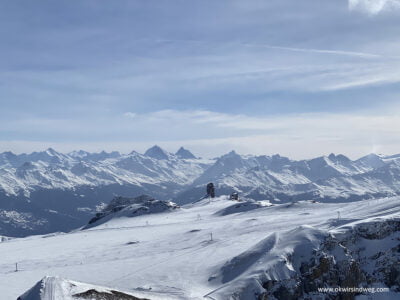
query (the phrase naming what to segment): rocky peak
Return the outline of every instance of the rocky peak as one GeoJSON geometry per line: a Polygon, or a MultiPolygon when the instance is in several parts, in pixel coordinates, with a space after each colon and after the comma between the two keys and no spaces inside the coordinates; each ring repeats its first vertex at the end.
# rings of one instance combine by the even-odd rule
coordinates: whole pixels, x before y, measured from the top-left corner
{"type": "Polygon", "coordinates": [[[183,147],[180,147],[178,151],[174,154],[178,157],[184,159],[195,159],[196,157],[188,150],[183,147]]]}
{"type": "Polygon", "coordinates": [[[169,157],[168,152],[164,150],[160,147],[157,145],[155,145],[147,150],[144,154],[146,156],[151,157],[157,159],[168,159],[169,157]]]}

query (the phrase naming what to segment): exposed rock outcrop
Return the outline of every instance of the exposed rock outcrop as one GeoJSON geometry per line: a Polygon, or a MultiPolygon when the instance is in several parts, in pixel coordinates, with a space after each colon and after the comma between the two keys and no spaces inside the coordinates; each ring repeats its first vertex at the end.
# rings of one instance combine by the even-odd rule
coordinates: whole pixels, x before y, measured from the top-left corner
{"type": "Polygon", "coordinates": [[[38,282],[30,289],[18,298],[17,300],[51,300],[55,299],[60,300],[77,300],[82,299],[99,300],[148,300],[150,299],[139,298],[133,295],[123,292],[110,289],[104,287],[96,286],[80,282],[73,281],[57,277],[46,276],[38,282]]]}
{"type": "Polygon", "coordinates": [[[108,221],[113,218],[124,217],[133,217],[145,214],[160,213],[174,210],[179,208],[179,206],[172,202],[168,201],[157,200],[147,195],[143,195],[133,198],[124,197],[120,196],[116,197],[100,212],[95,215],[84,229],[99,225],[108,221]]]}
{"type": "MultiPolygon", "coordinates": [[[[361,291],[350,292],[350,288],[370,288],[380,286],[385,286],[395,293],[400,293],[400,219],[392,219],[394,220],[376,221],[359,224],[351,228],[346,228],[341,232],[331,234],[321,245],[320,249],[314,251],[311,259],[306,262],[302,262],[299,271],[289,279],[283,280],[265,280],[260,283],[266,291],[258,295],[258,299],[283,299],[287,300],[304,299],[309,299],[318,295],[326,299],[353,300],[361,291]],[[349,288],[349,292],[321,292],[320,288],[349,288]]],[[[291,259],[299,259],[294,257],[291,259]]]]}

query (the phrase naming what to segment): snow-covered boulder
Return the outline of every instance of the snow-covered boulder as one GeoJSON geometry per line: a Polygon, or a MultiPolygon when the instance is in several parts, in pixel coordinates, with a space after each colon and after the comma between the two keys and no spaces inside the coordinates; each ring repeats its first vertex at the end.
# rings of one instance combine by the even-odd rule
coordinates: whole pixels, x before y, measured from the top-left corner
{"type": "Polygon", "coordinates": [[[238,213],[242,213],[256,209],[268,206],[272,206],[272,204],[268,201],[256,201],[251,199],[247,199],[243,201],[233,201],[233,204],[220,210],[215,213],[217,215],[223,216],[238,213]]]}
{"type": "Polygon", "coordinates": [[[12,238],[5,236],[0,236],[0,242],[4,242],[9,240],[12,238]]]}

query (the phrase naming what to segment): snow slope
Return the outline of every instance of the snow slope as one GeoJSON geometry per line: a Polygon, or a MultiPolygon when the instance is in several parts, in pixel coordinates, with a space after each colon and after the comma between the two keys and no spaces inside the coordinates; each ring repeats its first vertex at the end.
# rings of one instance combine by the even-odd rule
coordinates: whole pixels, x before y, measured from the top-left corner
{"type": "MultiPolygon", "coordinates": [[[[322,265],[312,265],[318,254],[327,259],[334,255],[338,261],[345,259],[339,250],[348,247],[348,253],[358,253],[360,261],[367,261],[383,275],[386,269],[398,265],[398,256],[388,254],[398,244],[399,230],[394,224],[400,224],[400,197],[365,200],[361,202],[335,203],[314,203],[310,201],[270,205],[248,201],[234,209],[240,203],[229,201],[225,195],[212,200],[206,199],[169,212],[128,217],[119,215],[96,227],[72,232],[13,239],[0,243],[0,282],[8,282],[2,289],[2,299],[15,299],[29,289],[44,276],[58,276],[122,291],[152,299],[256,299],[256,294],[271,293],[268,299],[294,288],[292,277],[310,276],[304,270],[304,263],[311,270],[323,270],[322,265]],[[338,241],[327,251],[324,244],[332,245],[333,241],[338,241]],[[13,272],[17,261],[20,271],[13,272]],[[396,261],[390,262],[390,257],[396,261]]],[[[393,284],[391,293],[384,294],[396,299],[400,296],[393,284]]],[[[387,286],[391,283],[377,277],[375,284],[387,286]]],[[[381,299],[382,294],[374,294],[371,299],[381,299]]],[[[367,272],[368,266],[362,264],[363,272],[367,272]]]]}

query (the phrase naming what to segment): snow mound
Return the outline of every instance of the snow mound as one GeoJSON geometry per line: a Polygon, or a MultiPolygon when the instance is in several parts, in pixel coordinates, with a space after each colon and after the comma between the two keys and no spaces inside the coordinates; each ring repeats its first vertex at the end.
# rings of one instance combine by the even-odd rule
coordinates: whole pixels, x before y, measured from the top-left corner
{"type": "Polygon", "coordinates": [[[311,226],[300,226],[296,228],[279,234],[274,232],[242,253],[225,262],[215,274],[209,278],[209,281],[224,285],[208,294],[217,299],[231,299],[232,295],[238,297],[232,299],[253,299],[255,295],[262,293],[263,288],[260,284],[260,279],[278,281],[288,279],[298,273],[303,262],[309,261],[312,256],[313,251],[318,250],[322,242],[329,234],[325,231],[319,230],[311,226]]]}
{"type": "Polygon", "coordinates": [[[263,256],[269,253],[273,249],[276,244],[278,236],[276,233],[271,234],[271,235],[264,239],[248,250],[235,257],[226,263],[224,265],[221,269],[221,282],[224,283],[231,281],[239,276],[245,272],[263,256]]]}
{"type": "Polygon", "coordinates": [[[52,277],[46,276],[32,287],[32,288],[18,298],[17,300],[88,300],[86,299],[95,300],[146,300],[143,298],[139,298],[129,294],[113,290],[106,288],[68,280],[57,277],[52,277]]]}
{"type": "Polygon", "coordinates": [[[84,229],[90,228],[104,223],[110,220],[115,218],[126,217],[134,217],[146,214],[162,213],[165,212],[172,211],[179,208],[179,206],[172,202],[168,201],[157,200],[147,195],[143,195],[133,198],[123,197],[119,196],[114,198],[102,212],[96,214],[96,216],[90,220],[88,224],[84,229]]]}
{"type": "Polygon", "coordinates": [[[249,200],[248,201],[238,202],[228,207],[222,209],[216,212],[216,215],[223,216],[237,213],[241,213],[249,211],[271,205],[262,202],[249,200]]]}
{"type": "Polygon", "coordinates": [[[12,239],[12,238],[5,236],[1,236],[0,234],[0,242],[5,242],[12,239]]]}

